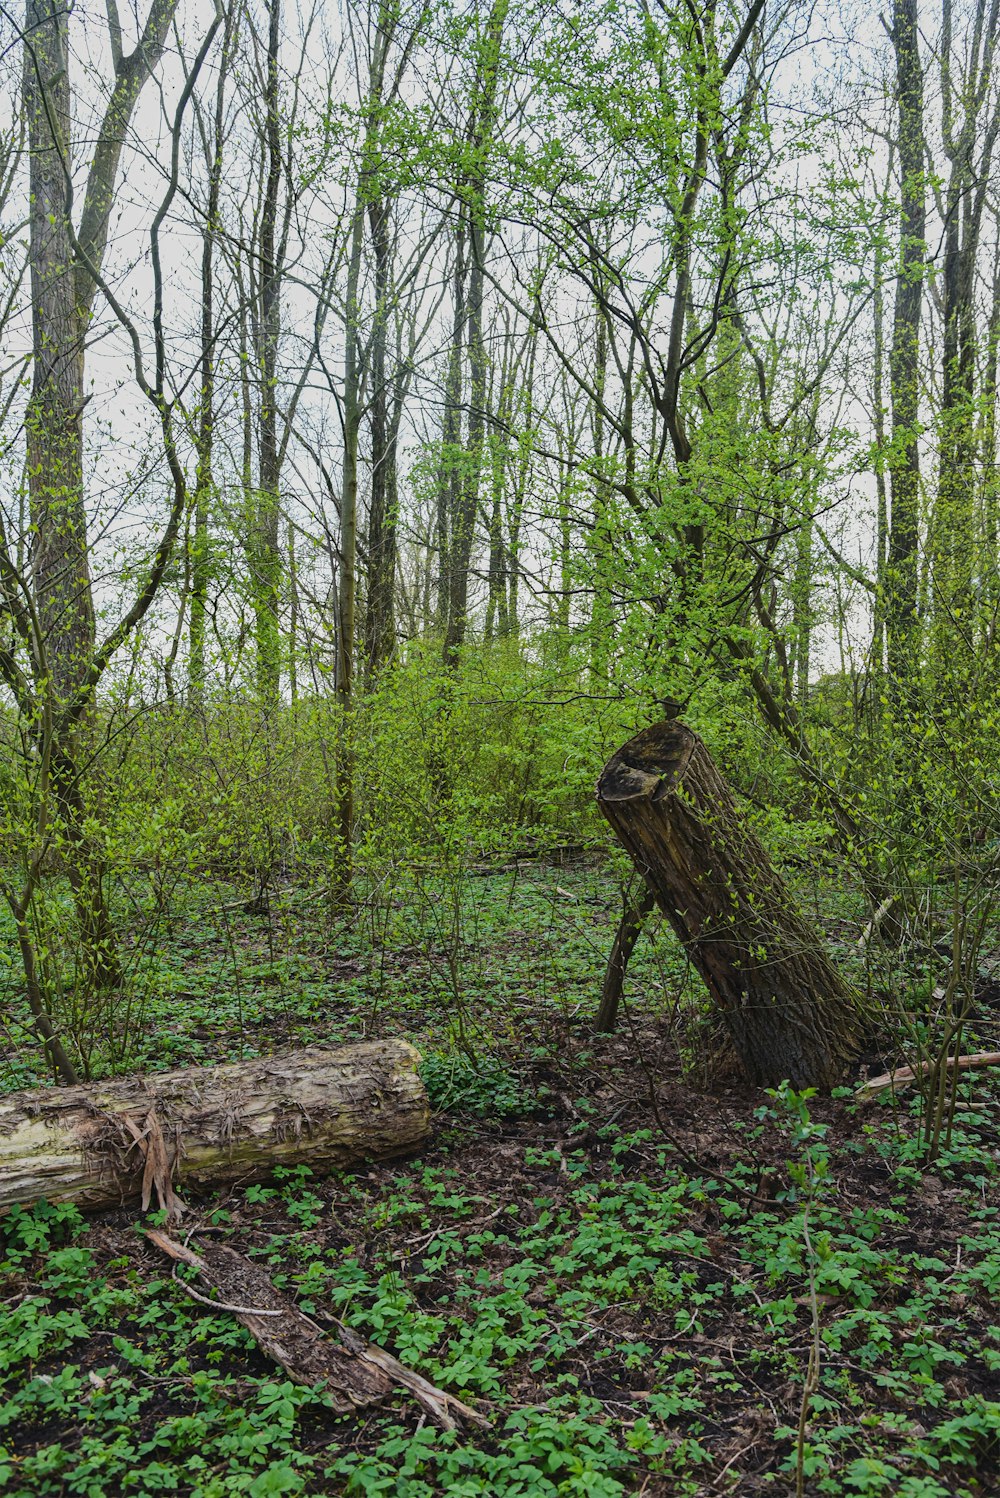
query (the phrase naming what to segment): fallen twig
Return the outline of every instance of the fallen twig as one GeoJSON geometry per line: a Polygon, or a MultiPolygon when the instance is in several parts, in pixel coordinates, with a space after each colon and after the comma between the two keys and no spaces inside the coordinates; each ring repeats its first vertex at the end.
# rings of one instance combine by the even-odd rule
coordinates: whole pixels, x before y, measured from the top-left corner
{"type": "Polygon", "coordinates": [[[863,951],[874,937],[878,936],[882,928],[895,914],[898,907],[902,904],[901,898],[897,892],[889,896],[883,900],[864,929],[858,941],[858,948],[863,951]]]}

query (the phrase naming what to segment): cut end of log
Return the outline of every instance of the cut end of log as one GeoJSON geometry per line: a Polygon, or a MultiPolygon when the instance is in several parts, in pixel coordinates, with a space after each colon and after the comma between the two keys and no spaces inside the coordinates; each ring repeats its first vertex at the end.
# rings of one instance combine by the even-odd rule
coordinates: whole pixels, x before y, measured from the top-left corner
{"type": "Polygon", "coordinates": [[[621,802],[641,799],[657,801],[673,793],[683,778],[698,739],[692,730],[676,720],[659,722],[643,730],[624,745],[606,765],[597,785],[598,800],[602,802],[621,802]]]}

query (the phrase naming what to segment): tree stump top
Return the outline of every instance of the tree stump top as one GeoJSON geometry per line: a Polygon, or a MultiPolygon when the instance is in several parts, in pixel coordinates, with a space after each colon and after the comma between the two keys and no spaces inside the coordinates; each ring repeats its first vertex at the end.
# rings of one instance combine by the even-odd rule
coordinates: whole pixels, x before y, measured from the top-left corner
{"type": "Polygon", "coordinates": [[[645,799],[657,802],[672,794],[683,779],[693,753],[699,741],[698,736],[683,724],[675,720],[660,722],[644,729],[625,744],[609,761],[602,772],[597,785],[598,800],[602,802],[619,802],[645,799]]]}

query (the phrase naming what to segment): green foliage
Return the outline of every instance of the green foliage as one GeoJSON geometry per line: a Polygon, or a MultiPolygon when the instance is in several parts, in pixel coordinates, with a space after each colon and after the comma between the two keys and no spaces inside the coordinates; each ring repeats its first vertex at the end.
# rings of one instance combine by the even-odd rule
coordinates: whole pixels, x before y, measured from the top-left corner
{"type": "Polygon", "coordinates": [[[477,1058],[457,1050],[446,1054],[438,1053],[424,1057],[420,1070],[432,1107],[437,1110],[455,1110],[496,1117],[525,1112],[532,1107],[532,1099],[523,1091],[518,1078],[497,1061],[489,1057],[477,1058]]]}
{"type": "MultiPolygon", "coordinates": [[[[315,1391],[291,1384],[255,1361],[247,1334],[232,1317],[194,1305],[167,1279],[151,1278],[146,1253],[97,1258],[88,1225],[72,1207],[16,1208],[3,1219],[0,1285],[9,1309],[0,1329],[0,1473],[17,1498],[93,1493],[234,1495],[330,1492],[501,1495],[625,1495],[655,1477],[689,1498],[711,1491],[722,1461],[712,1422],[716,1399],[757,1408],[760,1380],[775,1390],[801,1381],[807,1274],[801,1214],[809,1208],[824,1355],[802,1454],[807,1481],[818,1495],[902,1493],[918,1498],[970,1493],[1000,1443],[1000,1405],[984,1396],[952,1392],[951,1379],[1000,1364],[1000,1330],[980,1323],[996,1282],[995,1211],[976,1184],[955,1188],[968,1224],[960,1259],[928,1257],[901,1208],[840,1196],[845,1156],[808,1095],[781,1087],[746,1128],[747,1138],[776,1162],[781,1188],[770,1202],[738,1194],[730,1178],[692,1177],[650,1130],[580,1129],[586,1146],[519,1143],[507,1153],[510,1187],[485,1197],[457,1154],[332,1183],[317,1183],[304,1167],[229,1196],[218,1225],[236,1240],[246,1231],[278,1282],[314,1317],[333,1314],[462,1398],[487,1400],[494,1421],[489,1434],[442,1434],[389,1408],[368,1417],[362,1448],[315,1391]]],[[[905,1137],[877,1118],[868,1147],[871,1161],[905,1172],[905,1137]]],[[[775,1466],[793,1470],[794,1428],[779,1423],[758,1439],[775,1442],[775,1466]]],[[[968,1138],[986,1125],[972,1114],[959,1120],[968,1138]]]]}

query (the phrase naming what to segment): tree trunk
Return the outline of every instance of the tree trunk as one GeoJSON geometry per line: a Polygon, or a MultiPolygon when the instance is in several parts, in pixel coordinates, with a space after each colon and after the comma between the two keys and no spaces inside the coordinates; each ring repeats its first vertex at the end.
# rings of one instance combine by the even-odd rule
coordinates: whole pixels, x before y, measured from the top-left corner
{"type": "Polygon", "coordinates": [[[890,453],[891,503],[885,597],[885,619],[889,674],[895,688],[906,696],[917,648],[917,576],[920,487],[919,422],[921,317],[925,268],[926,193],[923,83],[916,0],[893,0],[892,38],[896,63],[900,176],[900,249],[889,366],[892,421],[890,453]]]}
{"type": "Polygon", "coordinates": [[[456,666],[467,628],[469,579],[476,522],[479,506],[479,491],[485,421],[484,406],[486,391],[486,354],[483,335],[485,237],[479,214],[470,214],[470,257],[467,322],[469,366],[469,411],[464,460],[453,511],[448,574],[448,607],[443,660],[447,666],[456,666]]]}
{"type": "Polygon", "coordinates": [[[201,345],[200,385],[197,434],[194,442],[196,458],[194,525],[190,546],[191,588],[189,636],[188,697],[192,705],[202,707],[206,684],[205,644],[208,596],[212,573],[209,526],[214,487],[213,465],[215,426],[216,344],[217,335],[214,297],[215,249],[219,231],[219,213],[226,125],[226,97],[234,20],[232,11],[227,11],[215,100],[214,123],[208,165],[208,192],[202,236],[200,329],[201,345]]]}
{"type": "Polygon", "coordinates": [[[398,370],[392,383],[387,378],[387,348],[392,247],[390,241],[389,207],[386,201],[380,197],[368,204],[368,217],[375,255],[375,285],[376,307],[371,346],[371,396],[370,411],[372,474],[368,534],[368,580],[365,625],[365,650],[368,683],[373,683],[393,652],[395,633],[393,610],[396,562],[398,507],[397,485],[398,397],[390,411],[390,387],[398,383],[398,370]]]}
{"type": "MultiPolygon", "coordinates": [[[[34,661],[36,684],[52,705],[67,709],[85,682],[95,654],[95,627],[84,487],[85,356],[94,298],[107,243],[121,153],[138,95],[160,60],[178,0],[154,0],[134,51],[124,55],[116,7],[108,7],[109,44],[115,79],[95,136],[90,137],[79,227],[75,237],[70,216],[74,165],[69,27],[72,10],[47,0],[27,0],[24,34],[24,103],[27,131],[32,323],[32,384],[25,421],[27,483],[32,531],[32,582],[43,651],[34,661]]],[[[112,918],[105,899],[103,837],[89,823],[76,768],[96,755],[91,723],[75,712],[51,742],[57,803],[69,841],[69,870],[84,956],[98,984],[115,985],[120,977],[112,918]]]]}
{"type": "Polygon", "coordinates": [[[267,171],[261,214],[257,346],[261,386],[258,437],[259,488],[251,547],[255,625],[257,694],[266,712],[276,710],[280,697],[281,678],[280,603],[282,571],[279,544],[281,453],[278,437],[278,353],[281,330],[283,250],[277,247],[279,198],[282,169],[282,148],[279,91],[281,0],[270,0],[268,7],[268,42],[263,124],[266,145],[267,171]]]}
{"type": "Polygon", "coordinates": [[[462,435],[463,360],[464,334],[467,313],[466,262],[466,226],[464,211],[459,210],[453,276],[453,325],[444,388],[444,410],[441,441],[441,460],[437,484],[435,512],[435,531],[438,554],[438,573],[436,581],[436,623],[443,633],[448,625],[451,586],[451,537],[453,517],[458,506],[461,467],[458,456],[462,435]]]}
{"type": "Polygon", "coordinates": [[[181,1189],[265,1178],[278,1166],[306,1164],[319,1173],[370,1159],[401,1155],[427,1137],[430,1107],[417,1072],[419,1052],[402,1040],[329,1049],[314,1047],[277,1056],[56,1089],[39,1089],[0,1097],[0,1209],[45,1198],[95,1210],[141,1195],[150,1153],[139,1140],[162,1138],[172,1179],[181,1189]]]}
{"type": "Polygon", "coordinates": [[[334,910],[345,911],[349,908],[353,869],[354,797],[354,755],[351,741],[356,620],[358,449],[361,414],[361,364],[359,348],[359,293],[363,243],[365,179],[361,174],[353,217],[346,292],[344,374],[342,402],[344,445],[340,514],[340,541],[336,675],[337,702],[340,708],[335,797],[339,845],[332,883],[331,905],[334,910]]]}
{"type": "Polygon", "coordinates": [[[625,908],[614,939],[602,987],[602,995],[595,1026],[598,1033],[614,1032],[628,964],[646,921],[657,903],[650,886],[644,884],[637,898],[626,897],[625,908]]]}
{"type": "Polygon", "coordinates": [[[74,257],[67,208],[67,174],[72,159],[68,13],[44,0],[29,0],[25,30],[30,43],[25,62],[24,92],[29,131],[30,253],[33,326],[33,379],[26,424],[27,468],[33,539],[33,571],[39,617],[56,696],[66,703],[86,673],[94,645],[94,620],[83,488],[83,435],[85,319],[80,312],[72,270],[74,257]]]}
{"type": "Polygon", "coordinates": [[[597,786],[598,805],[648,885],[723,1014],[740,1059],[752,1083],[773,1086],[787,1078],[795,1088],[835,1085],[855,1048],[858,1017],[855,997],[828,961],[754,834],[742,823],[731,794],[699,737],[675,720],[648,727],[621,748],[606,765],[597,786]]]}

